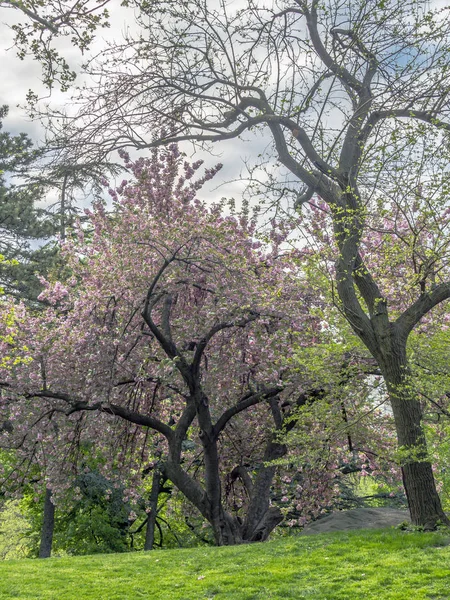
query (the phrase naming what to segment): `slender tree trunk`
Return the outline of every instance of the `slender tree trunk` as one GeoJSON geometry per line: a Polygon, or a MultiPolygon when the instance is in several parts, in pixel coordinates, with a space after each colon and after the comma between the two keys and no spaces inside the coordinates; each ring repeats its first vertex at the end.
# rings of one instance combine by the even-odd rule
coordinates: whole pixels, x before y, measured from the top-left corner
{"type": "Polygon", "coordinates": [[[51,500],[52,494],[51,489],[47,488],[45,493],[43,517],[39,554],[39,558],[47,558],[51,556],[54,527],[54,523],[55,507],[51,500]]]}
{"type": "Polygon", "coordinates": [[[209,405],[209,400],[199,386],[195,395],[195,403],[200,432],[199,436],[203,447],[206,501],[207,506],[208,520],[212,527],[217,546],[234,545],[242,542],[241,525],[234,517],[226,512],[223,507],[222,486],[220,474],[220,465],[217,441],[217,437],[214,432],[209,405]]]}
{"type": "Polygon", "coordinates": [[[68,173],[65,173],[62,184],[61,194],[60,217],[60,236],[62,242],[66,239],[66,209],[67,211],[66,202],[66,197],[68,177],[69,177],[68,173]]]}
{"type": "Polygon", "coordinates": [[[155,467],[152,480],[152,485],[150,497],[150,511],[148,515],[144,548],[146,551],[152,550],[154,545],[155,528],[157,513],[159,495],[161,487],[161,473],[157,467],[155,467]]]}

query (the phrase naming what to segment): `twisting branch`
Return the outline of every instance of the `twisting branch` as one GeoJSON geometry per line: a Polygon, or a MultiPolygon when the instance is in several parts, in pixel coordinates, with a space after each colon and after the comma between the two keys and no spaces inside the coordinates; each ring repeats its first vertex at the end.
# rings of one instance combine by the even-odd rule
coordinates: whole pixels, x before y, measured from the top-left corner
{"type": "Polygon", "coordinates": [[[166,424],[152,416],[144,415],[115,404],[104,402],[98,402],[93,404],[83,401],[73,403],[71,407],[65,412],[66,415],[70,415],[77,412],[84,411],[97,411],[106,413],[114,416],[118,416],[127,421],[135,424],[145,426],[157,431],[166,437],[166,439],[170,441],[173,435],[173,430],[166,424]]]}
{"type": "Polygon", "coordinates": [[[403,332],[406,339],[409,334],[415,326],[429,311],[442,302],[450,298],[450,282],[446,282],[436,286],[435,288],[428,292],[421,294],[419,298],[407,309],[398,317],[395,323],[399,330],[403,332]]]}
{"type": "Polygon", "coordinates": [[[231,418],[250,407],[277,396],[284,389],[282,385],[264,389],[254,394],[244,397],[236,404],[225,411],[218,419],[214,426],[214,438],[217,439],[231,418]]]}
{"type": "Polygon", "coordinates": [[[335,62],[323,44],[318,29],[318,16],[317,9],[319,4],[318,0],[313,0],[310,11],[305,0],[296,0],[296,3],[302,8],[306,18],[307,24],[311,39],[317,54],[320,58],[325,66],[347,85],[358,93],[362,91],[363,87],[361,82],[357,79],[344,67],[335,62]]]}
{"type": "Polygon", "coordinates": [[[202,357],[207,346],[211,339],[219,332],[225,329],[236,327],[244,328],[248,324],[256,320],[260,317],[260,313],[256,311],[249,311],[249,316],[240,318],[235,320],[225,321],[219,323],[213,326],[205,336],[201,338],[197,344],[193,360],[192,361],[192,372],[194,377],[198,376],[202,357]]]}

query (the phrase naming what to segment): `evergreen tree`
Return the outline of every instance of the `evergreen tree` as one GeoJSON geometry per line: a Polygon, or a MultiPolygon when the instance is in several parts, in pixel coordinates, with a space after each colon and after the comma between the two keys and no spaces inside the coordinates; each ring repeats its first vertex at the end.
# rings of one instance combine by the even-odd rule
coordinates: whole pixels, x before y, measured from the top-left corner
{"type": "Polygon", "coordinates": [[[41,291],[37,273],[45,274],[55,258],[57,248],[49,241],[56,232],[58,226],[57,219],[46,209],[37,205],[44,200],[44,187],[30,179],[30,171],[43,152],[34,148],[32,140],[24,133],[14,136],[4,131],[2,122],[8,113],[8,107],[3,105],[0,110],[0,252],[3,258],[0,264],[0,282],[5,293],[33,302],[41,291]]]}

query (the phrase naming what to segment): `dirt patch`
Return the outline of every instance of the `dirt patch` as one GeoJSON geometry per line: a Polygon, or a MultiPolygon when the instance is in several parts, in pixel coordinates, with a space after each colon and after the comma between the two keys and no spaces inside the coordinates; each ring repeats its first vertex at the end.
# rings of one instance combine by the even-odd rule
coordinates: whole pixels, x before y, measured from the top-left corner
{"type": "Polygon", "coordinates": [[[388,508],[358,508],[356,509],[336,512],[320,518],[316,521],[306,526],[301,533],[301,535],[309,535],[326,532],[373,528],[384,528],[392,526],[396,526],[405,521],[410,521],[409,511],[405,510],[388,508]]]}

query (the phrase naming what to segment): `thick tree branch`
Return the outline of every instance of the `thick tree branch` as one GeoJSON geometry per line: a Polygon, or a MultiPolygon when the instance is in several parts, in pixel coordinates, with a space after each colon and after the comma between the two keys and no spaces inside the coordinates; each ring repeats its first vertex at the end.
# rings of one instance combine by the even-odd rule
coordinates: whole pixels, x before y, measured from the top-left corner
{"type": "Polygon", "coordinates": [[[66,410],[67,415],[82,411],[95,411],[104,412],[114,416],[117,416],[129,422],[146,427],[148,427],[160,433],[170,441],[173,436],[173,430],[167,425],[154,417],[135,412],[115,404],[104,402],[99,402],[92,404],[88,404],[90,403],[82,401],[73,403],[70,409],[66,410]]]}
{"type": "Polygon", "coordinates": [[[182,441],[186,438],[187,432],[193,421],[196,416],[196,408],[194,402],[188,397],[186,407],[183,411],[178,421],[174,430],[174,434],[169,448],[171,460],[176,462],[180,460],[182,448],[182,441]]]}
{"type": "Polygon", "coordinates": [[[276,396],[283,390],[283,386],[276,386],[271,388],[267,388],[249,396],[243,398],[236,404],[225,411],[219,418],[214,426],[214,436],[216,440],[229,421],[236,415],[252,406],[256,405],[260,403],[276,396]]]}
{"type": "Polygon", "coordinates": [[[377,58],[366,46],[355,31],[351,29],[345,29],[334,27],[330,31],[331,35],[340,41],[342,46],[345,48],[351,48],[358,56],[366,61],[368,65],[368,68],[364,77],[363,84],[364,86],[368,86],[376,73],[378,66],[378,62],[377,58]],[[338,36],[343,36],[350,39],[350,41],[348,45],[343,44],[338,36]]]}
{"type": "Polygon", "coordinates": [[[165,297],[161,317],[161,328],[166,339],[171,343],[173,343],[170,322],[170,318],[173,299],[171,294],[167,294],[165,297]]]}
{"type": "MultiPolygon", "coordinates": [[[[371,322],[361,305],[355,290],[355,284],[359,280],[355,275],[355,269],[358,263],[358,250],[362,227],[359,211],[353,194],[343,194],[348,206],[343,209],[339,207],[334,211],[333,218],[334,231],[339,250],[339,255],[336,261],[336,283],[337,289],[344,313],[356,333],[372,349],[377,345],[374,337],[371,322]],[[354,205],[349,208],[349,204],[354,205]]],[[[369,310],[377,293],[374,283],[366,271],[366,277],[364,281],[364,271],[360,272],[359,283],[366,298],[369,310]]]]}
{"type": "Polygon", "coordinates": [[[352,189],[356,184],[356,180],[359,167],[359,162],[365,146],[361,143],[361,133],[362,125],[365,121],[372,105],[373,98],[369,87],[365,86],[359,95],[359,101],[346,127],[347,131],[345,136],[340,155],[339,166],[341,171],[348,179],[348,183],[352,189]]]}
{"type": "Polygon", "coordinates": [[[376,347],[376,341],[374,337],[370,320],[362,308],[355,291],[355,287],[352,273],[353,269],[348,267],[342,258],[338,258],[336,262],[336,284],[343,311],[347,319],[357,334],[368,346],[371,351],[376,347]]]}
{"type": "Polygon", "coordinates": [[[172,460],[167,460],[161,464],[161,471],[165,477],[171,481],[200,512],[205,519],[211,522],[211,505],[205,492],[199,483],[185,472],[178,463],[172,460]]]}
{"type": "Polygon", "coordinates": [[[233,482],[237,479],[241,479],[242,483],[243,483],[249,497],[252,497],[253,493],[253,483],[251,478],[246,468],[242,465],[237,465],[239,466],[234,467],[230,474],[230,481],[233,482]]]}
{"type": "Polygon", "coordinates": [[[168,296],[163,293],[155,294],[157,284],[166,270],[173,261],[178,260],[178,255],[184,246],[183,244],[175,251],[169,259],[165,259],[163,264],[160,268],[149,287],[142,312],[142,317],[152,333],[168,357],[173,360],[177,358],[177,367],[187,383],[190,383],[190,375],[188,365],[174,343],[171,337],[169,320],[170,316],[171,302],[170,296],[168,296]],[[152,318],[152,311],[155,303],[164,296],[166,300],[162,313],[162,331],[154,322],[152,318]]]}
{"type": "Polygon", "coordinates": [[[362,129],[359,138],[359,143],[362,144],[368,139],[376,125],[383,120],[399,118],[407,118],[422,121],[430,124],[439,129],[450,132],[450,124],[438,118],[435,113],[428,111],[417,111],[411,108],[405,108],[403,109],[395,109],[380,111],[375,111],[369,115],[365,125],[362,129]]]}
{"type": "Polygon", "coordinates": [[[355,282],[368,309],[370,316],[382,313],[387,312],[383,306],[386,307],[386,303],[377,284],[368,270],[361,257],[360,253],[358,253],[355,262],[354,272],[353,273],[355,282]]]}
{"type": "Polygon", "coordinates": [[[325,66],[337,76],[343,82],[358,93],[360,93],[363,87],[361,82],[357,79],[344,67],[335,62],[323,44],[318,29],[318,18],[317,9],[319,5],[318,0],[313,0],[310,11],[305,0],[296,0],[296,3],[302,8],[306,18],[307,25],[315,51],[325,66]]]}
{"type": "Polygon", "coordinates": [[[283,132],[279,123],[271,120],[268,124],[274,139],[278,158],[280,162],[312,190],[313,190],[330,203],[330,204],[335,205],[341,194],[340,189],[336,186],[332,180],[327,178],[320,171],[310,171],[306,169],[297,161],[293,158],[287,146],[283,132]]]}
{"type": "Polygon", "coordinates": [[[69,394],[61,392],[56,392],[49,390],[43,390],[41,391],[22,394],[27,398],[43,398],[59,400],[66,402],[70,406],[66,410],[52,409],[53,411],[62,412],[68,416],[77,412],[86,411],[94,411],[105,412],[112,415],[118,416],[127,421],[153,429],[163,434],[169,441],[173,436],[173,429],[158,419],[149,415],[145,415],[111,403],[103,402],[98,402],[91,404],[86,401],[77,400],[69,394]]]}
{"type": "MultiPolygon", "coordinates": [[[[268,124],[277,123],[289,129],[292,135],[296,138],[310,162],[318,166],[321,172],[333,179],[338,180],[343,184],[339,173],[330,165],[324,160],[323,156],[316,151],[306,131],[295,121],[291,118],[281,115],[275,115],[269,106],[268,102],[264,100],[246,97],[242,99],[236,108],[225,115],[228,118],[223,122],[214,124],[214,127],[227,127],[233,123],[243,112],[246,108],[251,106],[257,108],[265,114],[258,116],[268,124]]],[[[313,85],[313,90],[319,87],[320,82],[331,74],[327,74],[313,85]]],[[[206,122],[199,122],[202,126],[206,126],[206,122]]]]}
{"type": "Polygon", "coordinates": [[[61,392],[54,392],[46,389],[39,392],[34,392],[22,394],[26,398],[45,398],[62,400],[68,403],[72,404],[77,402],[74,397],[68,394],[61,392]]]}
{"type": "Polygon", "coordinates": [[[422,317],[423,317],[436,306],[442,302],[450,298],[450,282],[445,282],[437,286],[429,292],[423,294],[407,309],[399,316],[395,322],[400,334],[406,339],[409,334],[422,317]]]}

